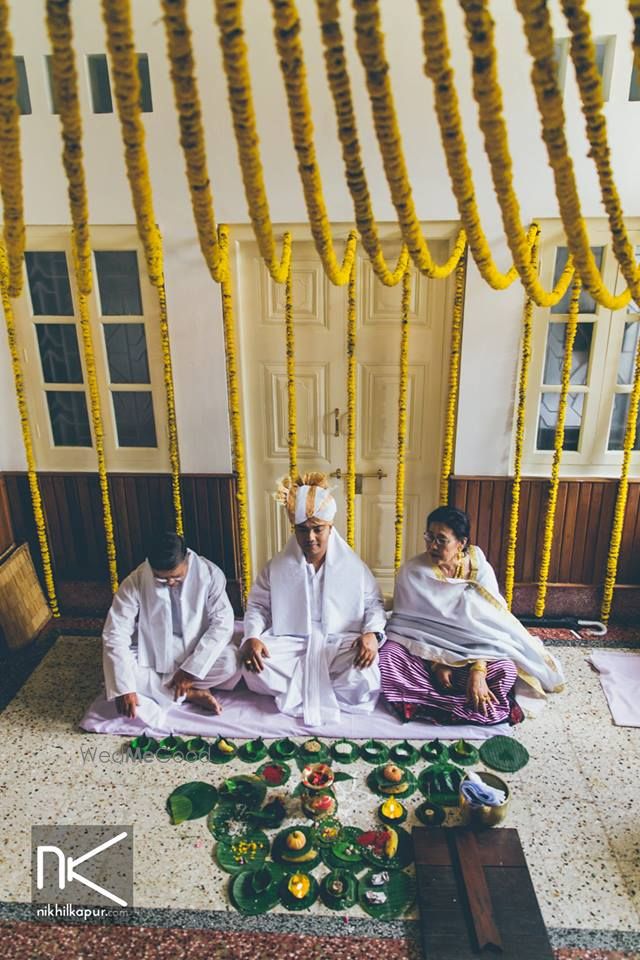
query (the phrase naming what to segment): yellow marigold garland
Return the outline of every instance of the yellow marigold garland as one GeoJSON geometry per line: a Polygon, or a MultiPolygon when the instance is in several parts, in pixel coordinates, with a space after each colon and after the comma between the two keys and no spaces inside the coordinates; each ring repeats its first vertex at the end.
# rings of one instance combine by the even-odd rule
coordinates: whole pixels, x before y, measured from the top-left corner
{"type": "Polygon", "coordinates": [[[346,455],[346,540],[350,547],[355,548],[355,478],[356,456],[356,424],[357,408],[356,403],[357,369],[355,352],[356,346],[357,318],[356,309],[356,260],[351,267],[348,288],[347,332],[347,432],[346,455]]]}
{"type": "MultiPolygon", "coordinates": [[[[242,567],[243,603],[246,599],[252,582],[248,521],[248,500],[245,457],[241,426],[235,324],[231,278],[228,270],[221,283],[229,413],[231,430],[233,464],[236,474],[236,498],[238,506],[239,540],[242,567]]],[[[219,229],[219,240],[224,256],[228,256],[228,244],[229,240],[227,228],[221,225],[219,229]]]]}
{"type": "Polygon", "coordinates": [[[564,432],[568,393],[570,382],[573,348],[578,324],[579,301],[581,289],[580,278],[576,276],[573,282],[571,300],[566,330],[557,419],[554,438],[554,451],[546,511],[543,544],[538,577],[538,589],[535,608],[535,615],[541,618],[544,614],[549,570],[554,533],[555,516],[559,483],[559,474],[564,442],[564,432]]]}
{"type": "Polygon", "coordinates": [[[462,329],[466,275],[466,251],[456,267],[454,301],[452,318],[451,339],[449,362],[447,407],[445,415],[445,426],[440,476],[439,499],[440,504],[447,505],[449,496],[449,480],[452,470],[454,451],[456,419],[459,385],[459,378],[461,354],[462,329]]]}
{"type": "Polygon", "coordinates": [[[23,372],[18,348],[12,304],[8,291],[9,268],[7,255],[4,246],[0,243],[0,293],[4,310],[8,342],[27,467],[27,472],[36,529],[42,561],[44,578],[50,607],[54,617],[59,617],[60,613],[56,593],[46,525],[38,479],[27,403],[25,392],[23,372]]]}
{"type": "MultiPolygon", "coordinates": [[[[318,0],[317,8],[320,20],[327,79],[333,98],[347,181],[354,205],[356,221],[362,241],[376,275],[386,286],[395,286],[403,277],[407,267],[409,252],[407,246],[403,244],[396,266],[392,269],[388,266],[382,251],[372,205],[358,138],[356,117],[352,99],[350,79],[346,66],[343,37],[340,24],[338,0],[318,0]]],[[[441,268],[445,276],[455,268],[465,243],[465,232],[461,229],[451,256],[441,268]]]]}
{"type": "MultiPolygon", "coordinates": [[[[416,212],[402,148],[402,142],[393,99],[377,0],[353,0],[356,16],[355,26],[358,52],[365,71],[367,86],[373,112],[374,123],[387,179],[403,236],[416,267],[429,277],[440,278],[449,274],[455,265],[449,261],[442,269],[434,264],[424,238],[416,212]]],[[[455,166],[449,165],[449,172],[456,193],[456,183],[461,184],[457,192],[466,191],[465,203],[458,203],[470,246],[483,277],[497,289],[506,288],[517,278],[515,266],[505,275],[499,273],[493,262],[490,250],[482,232],[476,210],[474,219],[468,215],[468,207],[475,208],[472,183],[464,171],[458,173],[458,165],[463,157],[457,156],[455,166]]],[[[455,252],[461,255],[465,238],[463,233],[455,252]]]]}
{"type": "Polygon", "coordinates": [[[111,62],[113,84],[125,151],[125,161],[138,230],[145,254],[149,278],[158,291],[160,311],[160,330],[164,373],[172,482],[172,490],[177,533],[183,534],[183,519],[180,492],[180,465],[172,368],[164,281],[162,239],[156,223],[145,143],[145,131],[141,118],[139,77],[131,24],[130,0],[102,0],[103,17],[107,33],[107,45],[111,62]]]}
{"type": "Polygon", "coordinates": [[[220,282],[226,273],[227,264],[219,245],[213,206],[211,186],[207,166],[204,134],[199,96],[196,80],[190,28],[187,21],[185,0],[162,0],[167,49],[174,95],[180,130],[180,142],[184,156],[192,206],[201,250],[210,272],[216,282],[220,282]]]}
{"type": "Polygon", "coordinates": [[[285,326],[287,381],[288,413],[288,440],[289,462],[289,475],[294,481],[298,474],[297,453],[297,416],[295,366],[295,348],[292,285],[292,264],[290,260],[285,285],[285,326]]]}
{"type": "MultiPolygon", "coordinates": [[[[249,213],[261,254],[274,281],[280,283],[285,282],[291,258],[291,236],[288,232],[284,234],[281,259],[277,259],[274,234],[267,199],[256,124],[242,15],[242,6],[234,0],[215,0],[216,20],[219,29],[220,41],[239,158],[249,213]]],[[[191,81],[195,95],[191,93],[189,107],[201,125],[196,142],[204,144],[192,64],[191,60],[191,81]],[[198,110],[193,110],[193,102],[198,110]]],[[[162,0],[166,10],[170,6],[183,8],[186,0],[162,0]]]]}
{"type": "MultiPolygon", "coordinates": [[[[241,427],[232,285],[229,261],[229,238],[227,228],[221,225],[216,231],[212,195],[207,170],[204,131],[196,81],[190,31],[184,0],[162,0],[174,96],[179,116],[182,148],[184,154],[193,212],[202,252],[213,280],[221,285],[228,399],[232,447],[233,468],[236,478],[243,600],[247,597],[251,583],[251,564],[249,542],[247,480],[241,427]]],[[[266,199],[262,208],[259,196],[255,206],[250,201],[250,211],[261,252],[275,282],[283,282],[290,267],[291,249],[291,234],[285,234],[281,262],[277,261],[266,199]]]]}
{"type": "MultiPolygon", "coordinates": [[[[322,183],[316,157],[310,106],[306,82],[306,70],[300,37],[300,22],[295,5],[291,0],[271,0],[275,25],[274,32],[287,97],[292,135],[298,159],[298,167],[302,182],[312,235],[326,273],[332,283],[341,286],[348,282],[355,256],[357,237],[354,231],[349,234],[342,263],[337,261],[322,189],[322,183]]],[[[241,6],[241,0],[228,0],[229,5],[241,6]]]]}
{"type": "Polygon", "coordinates": [[[408,350],[409,316],[411,289],[411,276],[409,268],[403,278],[401,312],[401,329],[398,422],[398,442],[396,484],[394,570],[398,570],[402,562],[403,541],[405,512],[404,508],[407,422],[408,368],[408,350]]]}
{"type": "Polygon", "coordinates": [[[548,159],[554,174],[556,194],[570,252],[581,281],[596,301],[607,309],[616,310],[624,308],[632,296],[629,288],[616,297],[604,285],[590,246],[587,228],[582,216],[572,160],[568,153],[562,93],[558,87],[553,32],[546,0],[516,0],[517,7],[522,17],[530,53],[533,59],[532,80],[542,124],[542,136],[547,148],[548,159]]]}
{"type": "Polygon", "coordinates": [[[114,531],[104,447],[104,432],[88,303],[92,287],[91,249],[89,236],[87,192],[83,166],[82,141],[82,128],[77,87],[77,78],[72,41],[72,29],[69,13],[70,0],[47,0],[47,26],[52,52],[52,76],[58,104],[63,135],[63,162],[68,182],[68,193],[73,226],[72,241],[75,275],[77,279],[80,322],[89,394],[91,418],[95,444],[102,505],[109,576],[113,593],[117,590],[118,580],[114,531]]]}
{"type": "MultiPolygon", "coordinates": [[[[534,303],[531,297],[526,297],[523,313],[523,323],[515,434],[514,467],[505,568],[505,599],[510,610],[511,609],[515,579],[515,568],[521,485],[521,474],[525,425],[525,412],[529,370],[532,352],[532,322],[534,303]]],[[[538,236],[532,249],[534,267],[537,261],[539,238],[538,236]]]]}
{"type": "Polygon", "coordinates": [[[623,455],[620,478],[618,486],[605,577],[601,610],[601,620],[606,624],[610,617],[617,572],[628,493],[629,481],[628,477],[631,457],[634,447],[640,401],[640,348],[636,353],[633,382],[629,400],[623,447],[623,455]]]}
{"type": "MultiPolygon", "coordinates": [[[[485,0],[461,0],[465,15],[469,49],[472,55],[473,92],[479,109],[479,124],[484,137],[485,151],[489,160],[494,189],[501,211],[504,230],[515,265],[528,295],[539,306],[551,307],[558,303],[566,292],[573,276],[573,264],[570,257],[553,290],[547,292],[539,281],[533,248],[533,238],[537,236],[535,224],[526,233],[520,218],[520,208],[513,182],[513,169],[503,112],[502,95],[497,73],[497,54],[494,42],[494,23],[485,0]]],[[[422,8],[437,7],[440,11],[441,28],[445,32],[445,23],[439,0],[424,0],[422,8]]],[[[436,98],[443,97],[443,85],[436,84],[436,98]]],[[[445,149],[451,149],[451,137],[443,138],[445,149]]],[[[466,156],[466,149],[463,139],[458,149],[466,156]]],[[[462,137],[461,123],[458,127],[458,135],[462,137]]],[[[457,113],[457,101],[452,105],[457,113]]]]}
{"type": "Polygon", "coordinates": [[[0,0],[0,193],[2,198],[4,240],[8,265],[8,293],[10,297],[20,296],[23,283],[23,257],[25,241],[25,233],[22,188],[22,168],[20,144],[20,113],[17,101],[17,80],[12,38],[9,28],[9,0],[0,0]]]}
{"type": "Polygon", "coordinates": [[[590,155],[595,163],[600,184],[602,201],[608,216],[614,252],[633,296],[636,300],[640,293],[640,268],[636,265],[633,245],[630,240],[626,229],[620,200],[615,183],[611,166],[601,78],[597,67],[595,45],[592,39],[589,15],[584,6],[584,0],[562,0],[562,8],[571,33],[570,53],[574,66],[582,103],[583,112],[586,122],[586,133],[591,148],[590,155]]]}

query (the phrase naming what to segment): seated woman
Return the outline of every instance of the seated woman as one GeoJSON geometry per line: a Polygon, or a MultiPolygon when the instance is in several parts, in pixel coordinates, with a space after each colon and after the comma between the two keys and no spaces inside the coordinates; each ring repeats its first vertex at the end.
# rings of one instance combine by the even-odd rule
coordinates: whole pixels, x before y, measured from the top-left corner
{"type": "Polygon", "coordinates": [[[525,717],[513,696],[517,678],[527,684],[537,696],[562,689],[564,681],[561,666],[506,608],[493,570],[479,547],[469,544],[470,523],[467,514],[454,507],[439,507],[427,517],[426,551],[405,563],[398,572],[395,587],[393,612],[386,628],[387,639],[379,654],[383,696],[404,721],[427,716],[444,723],[496,724],[508,719],[514,724],[525,717]]]}

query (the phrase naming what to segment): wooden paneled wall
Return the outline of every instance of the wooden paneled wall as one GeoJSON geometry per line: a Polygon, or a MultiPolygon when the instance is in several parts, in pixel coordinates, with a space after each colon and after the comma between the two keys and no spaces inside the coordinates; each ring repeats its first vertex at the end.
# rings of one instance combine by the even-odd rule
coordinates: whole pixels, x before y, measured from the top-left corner
{"type": "MultiPolygon", "coordinates": [[[[556,513],[554,539],[548,582],[561,584],[598,585],[603,583],[617,489],[616,479],[594,479],[564,480],[560,481],[556,513]]],[[[512,480],[508,478],[476,477],[453,477],[450,482],[450,503],[468,512],[472,522],[472,540],[482,547],[503,584],[508,530],[512,480]]],[[[547,497],[549,482],[543,478],[529,478],[522,481],[516,562],[516,582],[522,584],[535,583],[542,548],[547,497]]],[[[634,547],[640,533],[640,481],[630,482],[617,580],[620,585],[640,585],[640,550],[634,547]]]]}
{"type": "MultiPolygon", "coordinates": [[[[80,473],[40,473],[39,479],[49,532],[56,581],[108,582],[101,499],[97,475],[80,473]]],[[[186,475],[181,478],[185,533],[189,546],[217,563],[226,575],[232,600],[238,606],[240,579],[240,562],[238,548],[238,526],[234,477],[227,475],[186,475]]],[[[145,546],[154,530],[173,528],[174,520],[170,475],[111,474],[109,478],[119,576],[121,580],[145,558],[145,546]]],[[[38,563],[39,553],[26,473],[5,473],[2,477],[16,541],[28,540],[34,560],[38,563]]],[[[0,539],[2,534],[2,489],[0,485],[0,539]]]]}

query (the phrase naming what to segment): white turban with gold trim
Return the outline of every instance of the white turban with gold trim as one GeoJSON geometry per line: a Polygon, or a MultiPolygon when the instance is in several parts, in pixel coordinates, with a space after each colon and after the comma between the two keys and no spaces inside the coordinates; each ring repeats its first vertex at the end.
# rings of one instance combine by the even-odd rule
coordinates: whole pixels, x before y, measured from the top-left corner
{"type": "Polygon", "coordinates": [[[274,495],[276,500],[285,506],[290,522],[294,525],[303,524],[306,520],[313,518],[331,523],[336,515],[337,505],[329,487],[327,475],[319,472],[312,472],[296,478],[286,477],[281,480],[274,495]]]}

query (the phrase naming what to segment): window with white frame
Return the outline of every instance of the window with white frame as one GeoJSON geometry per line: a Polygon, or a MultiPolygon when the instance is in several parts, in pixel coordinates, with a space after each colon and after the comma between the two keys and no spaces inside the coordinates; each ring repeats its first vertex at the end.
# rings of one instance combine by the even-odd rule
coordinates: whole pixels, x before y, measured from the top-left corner
{"type": "MultiPolygon", "coordinates": [[[[94,288],[88,302],[105,437],[105,453],[108,470],[168,470],[162,351],[159,334],[159,312],[157,295],[148,280],[134,229],[105,227],[92,230],[94,288]]],[[[24,360],[29,407],[33,424],[38,468],[58,470],[95,470],[96,460],[85,359],[72,258],[69,228],[34,228],[28,232],[25,259],[26,280],[23,293],[15,304],[18,334],[24,360]]]]}
{"type": "MultiPolygon", "coordinates": [[[[572,353],[563,445],[562,474],[569,476],[615,476],[619,474],[627,413],[640,330],[640,313],[633,301],[624,309],[612,311],[599,306],[584,288],[580,294],[577,331],[572,353]]],[[[532,353],[526,413],[524,470],[530,474],[547,473],[552,460],[561,388],[561,377],[567,329],[570,291],[552,308],[535,308],[532,353]]],[[[540,274],[544,287],[552,288],[567,262],[567,243],[557,235],[557,225],[543,226],[540,274]]],[[[609,290],[620,292],[626,286],[611,248],[608,232],[601,224],[589,227],[594,259],[609,290]]],[[[636,257],[640,259],[640,228],[629,231],[636,246],[636,257]]],[[[640,451],[640,437],[636,434],[635,450],[640,451]]],[[[640,468],[640,452],[632,456],[640,468]]]]}

